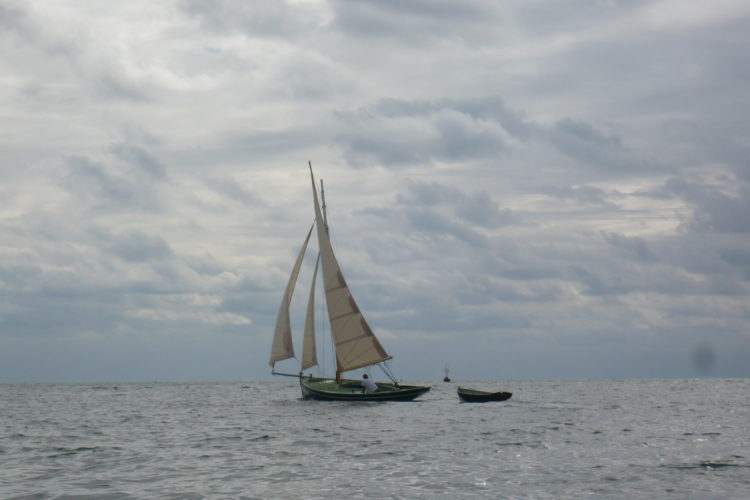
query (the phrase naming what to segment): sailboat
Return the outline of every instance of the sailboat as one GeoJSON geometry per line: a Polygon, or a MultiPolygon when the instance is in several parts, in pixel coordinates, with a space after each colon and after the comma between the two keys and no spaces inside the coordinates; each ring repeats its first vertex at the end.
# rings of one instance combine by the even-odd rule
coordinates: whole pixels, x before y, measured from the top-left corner
{"type": "Polygon", "coordinates": [[[321,208],[312,167],[309,163],[312,186],[315,220],[306,237],[295,262],[281,302],[277,317],[269,363],[272,369],[272,374],[298,377],[303,398],[307,399],[341,401],[410,401],[430,390],[430,386],[400,385],[393,376],[387,363],[393,357],[387,354],[358,307],[345,280],[330,241],[323,187],[321,182],[321,208]],[[309,295],[303,337],[303,345],[299,375],[275,372],[275,362],[295,357],[291,331],[290,310],[291,299],[309,241],[313,231],[315,226],[319,250],[309,295]],[[317,365],[314,310],[315,285],[319,268],[322,268],[322,278],[331,334],[334,344],[336,370],[334,378],[315,377],[302,374],[306,370],[317,365]],[[342,378],[344,373],[375,365],[381,366],[391,382],[376,382],[377,390],[365,393],[361,381],[342,378]]]}

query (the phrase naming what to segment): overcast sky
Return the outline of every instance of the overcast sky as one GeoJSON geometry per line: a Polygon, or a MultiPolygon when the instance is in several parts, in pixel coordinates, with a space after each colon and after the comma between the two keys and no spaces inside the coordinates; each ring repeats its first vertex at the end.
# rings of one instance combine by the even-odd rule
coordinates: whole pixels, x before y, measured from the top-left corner
{"type": "MultiPolygon", "coordinates": [[[[253,1],[197,0],[106,2],[0,0],[0,381],[254,380],[271,378],[267,362],[276,313],[295,256],[314,218],[307,160],[324,182],[334,247],[359,305],[405,380],[440,380],[446,362],[454,379],[514,379],[622,377],[750,376],[750,4],[745,0],[689,2],[673,0],[466,1],[442,0],[253,1]]],[[[301,316],[314,260],[314,242],[292,305],[301,316]]],[[[295,360],[278,366],[296,372],[295,360]]]]}

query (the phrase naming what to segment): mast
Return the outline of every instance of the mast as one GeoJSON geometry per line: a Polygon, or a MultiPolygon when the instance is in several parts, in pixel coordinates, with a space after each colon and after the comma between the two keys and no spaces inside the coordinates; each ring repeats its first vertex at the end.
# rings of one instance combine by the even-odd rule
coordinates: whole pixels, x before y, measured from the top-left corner
{"type": "MultiPolygon", "coordinates": [[[[323,225],[326,237],[329,238],[329,230],[327,220],[327,215],[324,192],[323,181],[321,177],[320,182],[320,188],[322,205],[323,225]]],[[[340,366],[337,353],[335,347],[335,339],[332,339],[334,349],[333,350],[333,360],[336,367],[336,372],[335,379],[337,383],[341,383],[341,372],[339,369],[340,366]]],[[[315,187],[311,162],[309,159],[308,163],[311,176],[313,189],[315,192],[315,187]]],[[[316,275],[319,261],[320,263],[321,256],[319,250],[318,260],[316,263],[316,275]]],[[[320,245],[320,229],[318,229],[319,247],[320,245]]],[[[325,275],[324,277],[324,289],[325,287],[325,275]]]]}
{"type": "MultiPolygon", "coordinates": [[[[323,218],[323,224],[325,229],[325,233],[328,238],[330,238],[329,228],[327,220],[327,206],[325,202],[325,198],[324,187],[323,179],[321,177],[320,182],[321,206],[323,218]]],[[[340,365],[336,351],[335,346],[335,339],[334,341],[334,361],[336,364],[335,380],[339,385],[342,381],[342,370],[340,370],[340,365]]],[[[312,174],[311,161],[310,163],[310,169],[312,174]]]]}
{"type": "Polygon", "coordinates": [[[323,180],[321,177],[320,182],[320,184],[322,208],[324,223],[326,231],[327,235],[329,231],[327,220],[327,215],[324,190],[323,184],[323,180]]]}
{"type": "Polygon", "coordinates": [[[336,379],[340,382],[342,373],[382,362],[392,358],[385,351],[360,311],[345,280],[333,251],[321,208],[318,202],[318,196],[311,165],[309,161],[312,186],[317,232],[328,316],[335,347],[336,369],[336,379]]]}

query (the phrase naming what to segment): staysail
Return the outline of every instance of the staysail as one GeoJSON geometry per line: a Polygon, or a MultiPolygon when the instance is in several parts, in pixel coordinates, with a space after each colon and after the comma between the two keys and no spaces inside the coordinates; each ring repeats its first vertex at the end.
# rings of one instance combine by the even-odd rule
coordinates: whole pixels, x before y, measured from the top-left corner
{"type": "Polygon", "coordinates": [[[337,360],[337,373],[348,371],[382,362],[392,358],[385,351],[362,315],[346,283],[332,248],[319,204],[312,168],[310,166],[317,230],[323,274],[326,301],[337,360]]]}
{"type": "Polygon", "coordinates": [[[301,370],[305,370],[309,368],[317,365],[316,343],[315,339],[314,316],[314,305],[315,287],[320,259],[319,255],[314,270],[308,303],[306,319],[303,338],[303,348],[301,362],[301,370]]]}
{"type": "Polygon", "coordinates": [[[312,225],[296,260],[284,294],[282,300],[278,313],[273,340],[269,364],[273,369],[275,362],[286,359],[295,357],[292,339],[290,316],[289,310],[292,296],[306,249],[312,232],[312,225]]]}

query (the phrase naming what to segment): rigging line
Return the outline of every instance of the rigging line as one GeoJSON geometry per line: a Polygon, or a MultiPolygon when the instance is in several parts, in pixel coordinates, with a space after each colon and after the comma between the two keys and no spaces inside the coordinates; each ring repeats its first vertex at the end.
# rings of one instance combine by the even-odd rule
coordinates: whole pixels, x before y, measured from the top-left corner
{"type": "MultiPolygon", "coordinates": [[[[323,361],[322,365],[319,366],[321,375],[324,377],[326,372],[328,360],[326,354],[328,351],[329,342],[326,333],[325,295],[322,289],[323,287],[316,287],[316,293],[318,296],[317,304],[319,308],[319,313],[317,317],[319,324],[319,330],[320,334],[317,337],[322,341],[319,347],[323,361]]],[[[321,273],[320,278],[323,282],[325,281],[323,273],[321,273]]]]}
{"type": "MultiPolygon", "coordinates": [[[[320,335],[316,335],[321,341],[320,351],[321,355],[321,363],[319,364],[319,368],[324,373],[326,361],[325,354],[326,351],[325,346],[325,338],[321,336],[324,332],[323,329],[322,304],[318,303],[317,304],[320,310],[320,314],[316,318],[319,322],[319,327],[318,331],[322,333],[320,335]]],[[[320,294],[319,290],[316,292],[319,298],[320,294]]],[[[317,342],[316,344],[316,349],[318,349],[317,342]]]]}
{"type": "Polygon", "coordinates": [[[394,384],[398,386],[398,382],[388,366],[387,366],[385,361],[376,365],[390,378],[394,383],[394,384]]]}

